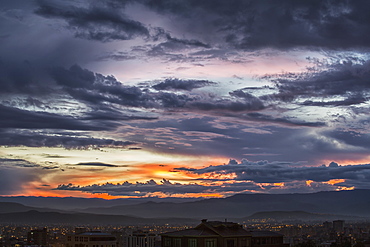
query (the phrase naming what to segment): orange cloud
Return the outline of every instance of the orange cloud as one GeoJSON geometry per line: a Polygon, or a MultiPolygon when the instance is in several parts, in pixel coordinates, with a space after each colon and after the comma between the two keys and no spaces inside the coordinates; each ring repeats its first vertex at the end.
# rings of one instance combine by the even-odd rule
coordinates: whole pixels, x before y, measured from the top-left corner
{"type": "Polygon", "coordinates": [[[339,191],[344,190],[353,190],[356,188],[354,187],[348,187],[340,186],[335,190],[339,191]]]}
{"type": "Polygon", "coordinates": [[[326,182],[324,182],[322,183],[333,185],[340,183],[346,182],[345,181],[345,179],[333,179],[326,182]]]}

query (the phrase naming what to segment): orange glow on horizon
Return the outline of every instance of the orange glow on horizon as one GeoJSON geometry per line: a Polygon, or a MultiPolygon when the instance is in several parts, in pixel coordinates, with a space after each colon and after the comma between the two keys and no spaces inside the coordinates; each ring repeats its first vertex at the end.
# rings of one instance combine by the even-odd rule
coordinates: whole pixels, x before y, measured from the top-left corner
{"type": "Polygon", "coordinates": [[[231,173],[223,174],[212,172],[213,173],[208,173],[204,174],[202,178],[204,177],[206,179],[235,179],[237,177],[236,173],[231,173]]]}
{"type": "Polygon", "coordinates": [[[349,187],[339,186],[336,190],[336,191],[349,190],[354,190],[355,189],[354,185],[353,187],[349,187]]]}
{"type": "Polygon", "coordinates": [[[322,183],[333,185],[340,183],[346,182],[345,181],[345,179],[333,179],[326,182],[324,182],[322,183]]]}
{"type": "Polygon", "coordinates": [[[307,186],[311,186],[311,184],[315,181],[311,180],[307,180],[306,183],[307,186]]]}

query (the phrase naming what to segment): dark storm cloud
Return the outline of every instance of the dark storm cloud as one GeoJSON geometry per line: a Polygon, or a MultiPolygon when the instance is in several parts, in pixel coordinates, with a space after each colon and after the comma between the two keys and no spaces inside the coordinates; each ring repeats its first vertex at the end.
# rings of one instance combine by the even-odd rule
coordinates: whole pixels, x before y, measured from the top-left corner
{"type": "Polygon", "coordinates": [[[101,106],[106,102],[118,104],[122,106],[146,108],[161,108],[165,107],[172,108],[183,107],[188,101],[192,100],[189,96],[182,94],[169,93],[165,92],[152,93],[136,86],[127,86],[118,81],[112,76],[104,76],[100,74],[92,72],[75,65],[69,69],[57,68],[52,71],[52,75],[56,82],[60,85],[73,97],[78,100],[83,101],[89,104],[93,107],[97,106],[101,106]]]}
{"type": "Polygon", "coordinates": [[[143,3],[158,12],[177,16],[189,26],[195,26],[205,30],[215,30],[223,35],[224,40],[235,47],[243,49],[255,49],[269,47],[284,49],[295,47],[323,47],[331,49],[369,47],[370,36],[362,35],[370,32],[370,19],[368,15],[369,4],[367,0],[355,1],[333,1],[308,0],[302,1],[287,0],[279,1],[269,0],[265,1],[251,0],[235,0],[231,2],[207,0],[203,1],[193,0],[189,1],[153,0],[143,0],[143,3]]]}
{"type": "Polygon", "coordinates": [[[56,82],[60,85],[73,97],[78,100],[88,102],[94,105],[104,102],[110,102],[128,106],[139,107],[152,107],[156,104],[151,97],[143,92],[139,87],[133,86],[125,86],[118,81],[112,76],[104,76],[82,68],[79,66],[75,65],[67,69],[59,67],[52,70],[51,73],[56,82]]]}
{"type": "Polygon", "coordinates": [[[163,92],[161,92],[159,93],[154,95],[152,95],[160,101],[162,106],[168,108],[178,108],[185,107],[188,101],[192,101],[193,99],[186,95],[163,92]]]}
{"type": "Polygon", "coordinates": [[[80,7],[69,5],[60,5],[46,1],[39,1],[39,6],[35,12],[37,14],[46,18],[65,20],[68,24],[68,28],[78,37],[106,42],[116,40],[128,40],[138,36],[145,37],[149,35],[149,31],[139,22],[128,18],[119,9],[105,6],[102,4],[92,4],[87,7],[80,7]]]}
{"type": "Polygon", "coordinates": [[[90,166],[105,167],[120,167],[117,165],[109,164],[98,162],[89,162],[85,163],[79,163],[74,165],[79,166],[90,166]]]}
{"type": "Polygon", "coordinates": [[[256,111],[262,110],[266,108],[263,101],[256,97],[250,94],[242,92],[241,89],[237,91],[233,91],[228,94],[233,97],[229,98],[217,98],[211,97],[210,99],[204,100],[200,99],[199,101],[193,102],[189,104],[190,107],[205,111],[214,111],[212,110],[231,112],[256,111]]]}
{"type": "Polygon", "coordinates": [[[247,120],[260,122],[275,123],[284,125],[289,126],[298,126],[317,127],[321,127],[326,126],[326,123],[322,122],[308,122],[300,121],[292,119],[284,118],[275,118],[268,115],[263,114],[255,112],[251,112],[253,113],[248,113],[241,117],[247,120]]]}
{"type": "Polygon", "coordinates": [[[348,106],[361,104],[367,102],[365,101],[369,100],[362,95],[350,95],[347,99],[341,100],[328,101],[326,102],[320,101],[316,101],[308,100],[301,104],[301,105],[308,106],[323,106],[321,107],[330,106],[348,106]]]}
{"type": "Polygon", "coordinates": [[[115,53],[109,53],[105,55],[102,55],[97,58],[98,61],[105,61],[110,60],[119,61],[123,61],[136,59],[136,56],[131,55],[125,52],[119,52],[115,53]]]}
{"type": "Polygon", "coordinates": [[[46,86],[42,84],[42,75],[46,73],[41,69],[35,66],[27,60],[21,61],[14,61],[14,58],[6,59],[0,56],[0,88],[1,86],[0,94],[13,93],[24,93],[38,95],[50,93],[50,89],[46,86]]]}
{"type": "Polygon", "coordinates": [[[123,121],[140,120],[155,120],[159,118],[155,116],[151,116],[147,114],[138,114],[140,113],[134,111],[126,113],[124,113],[121,111],[115,109],[111,106],[100,106],[98,107],[94,107],[93,110],[86,113],[84,115],[81,119],[86,120],[107,121],[105,120],[112,121],[117,121],[125,120],[123,121]]]}
{"type": "Polygon", "coordinates": [[[152,86],[154,89],[159,90],[183,90],[190,91],[194,89],[199,88],[210,85],[215,84],[215,83],[210,81],[204,80],[183,80],[176,78],[170,78],[172,79],[167,79],[162,82],[152,86]]]}
{"type": "Polygon", "coordinates": [[[314,73],[300,74],[290,74],[288,78],[278,77],[273,79],[269,78],[275,83],[279,93],[271,95],[266,95],[262,98],[267,99],[270,97],[283,101],[289,102],[301,98],[310,98],[310,99],[302,103],[303,105],[324,106],[345,106],[361,104],[367,101],[370,93],[370,85],[369,81],[370,75],[370,60],[354,61],[350,58],[348,58],[341,62],[336,62],[332,64],[328,64],[318,72],[314,73]],[[333,98],[339,96],[344,98],[340,100],[333,98]],[[311,98],[318,98],[318,100],[314,100],[311,98]],[[318,101],[321,99],[326,99],[324,100],[318,101]]]}
{"type": "Polygon", "coordinates": [[[58,186],[55,190],[70,190],[86,192],[93,193],[107,193],[111,195],[138,196],[147,196],[153,193],[160,192],[169,195],[175,194],[198,193],[209,193],[226,192],[230,191],[235,192],[239,192],[247,189],[254,190],[259,189],[260,187],[251,182],[247,182],[236,184],[226,184],[222,186],[213,185],[211,186],[196,184],[197,183],[187,184],[173,183],[168,180],[164,179],[159,183],[155,182],[154,180],[150,180],[144,183],[139,182],[133,183],[127,182],[127,181],[121,184],[114,184],[110,183],[102,184],[95,184],[87,186],[79,186],[71,184],[63,184],[58,186]]]}
{"type": "MultiPolygon", "coordinates": [[[[176,62],[177,61],[193,61],[195,57],[185,55],[186,51],[193,51],[194,49],[199,50],[209,49],[210,45],[204,43],[198,40],[191,40],[175,38],[170,35],[171,34],[165,33],[160,33],[154,36],[153,39],[165,39],[165,41],[155,45],[149,45],[140,47],[145,50],[148,56],[157,57],[162,57],[166,58],[170,61],[176,62]]],[[[161,30],[163,29],[158,29],[161,30]]]]}
{"type": "Polygon", "coordinates": [[[324,131],[324,135],[334,138],[348,145],[359,147],[366,149],[370,149],[370,136],[367,132],[363,133],[352,131],[340,129],[335,129],[337,130],[328,131],[324,131]]]}
{"type": "Polygon", "coordinates": [[[211,100],[207,101],[199,101],[189,104],[191,108],[192,108],[204,111],[226,111],[235,112],[252,111],[256,111],[261,110],[265,108],[263,104],[259,99],[255,98],[250,98],[250,99],[242,101],[235,101],[228,99],[211,100]]]}
{"type": "Polygon", "coordinates": [[[171,44],[178,44],[183,45],[189,47],[193,46],[196,47],[211,48],[210,45],[204,43],[197,40],[191,40],[181,39],[175,38],[168,34],[166,34],[166,37],[168,41],[168,43],[163,44],[164,46],[169,45],[167,46],[171,46],[171,44]]]}
{"type": "Polygon", "coordinates": [[[39,112],[24,110],[8,106],[0,105],[0,128],[10,128],[33,129],[55,129],[78,130],[107,130],[112,129],[113,126],[108,124],[104,125],[101,125],[87,121],[82,121],[79,119],[69,116],[64,116],[52,113],[44,112],[39,112]]]}
{"type": "Polygon", "coordinates": [[[194,168],[175,168],[174,171],[187,171],[196,174],[208,174],[210,173],[215,175],[236,174],[236,180],[243,180],[252,181],[258,183],[273,183],[311,180],[317,182],[323,182],[335,179],[346,179],[348,184],[352,180],[357,181],[363,181],[364,183],[368,183],[370,176],[370,164],[339,166],[337,163],[333,162],[328,166],[323,165],[318,167],[299,166],[299,164],[288,162],[269,162],[264,160],[256,162],[246,160],[242,160],[239,164],[235,160],[231,160],[228,164],[207,167],[198,169],[194,168]]]}
{"type": "Polygon", "coordinates": [[[132,196],[135,195],[139,196],[143,196],[149,193],[162,192],[167,194],[188,193],[201,193],[209,190],[209,187],[196,184],[191,184],[185,185],[178,183],[172,183],[164,178],[159,184],[153,180],[148,181],[144,183],[139,182],[133,183],[125,182],[121,184],[115,184],[107,183],[102,185],[96,184],[88,186],[75,186],[71,184],[64,185],[60,185],[55,189],[60,190],[74,190],[87,192],[94,193],[108,193],[112,195],[128,195],[132,196]]]}
{"type": "MultiPolygon", "coordinates": [[[[214,46],[202,40],[208,40],[214,44],[220,44],[227,43],[233,47],[239,49],[253,50],[269,47],[281,49],[287,49],[297,47],[314,48],[318,47],[332,49],[369,48],[370,38],[362,34],[370,32],[370,19],[366,10],[370,7],[366,0],[352,1],[339,0],[335,1],[306,0],[302,1],[285,0],[277,2],[272,0],[263,1],[253,0],[234,0],[230,2],[208,0],[204,1],[180,1],[162,0],[158,1],[150,0],[139,0],[131,4],[142,4],[167,17],[176,17],[176,21],[182,23],[180,27],[184,33],[187,32],[196,39],[175,38],[161,27],[153,27],[155,35],[152,34],[154,40],[165,37],[166,41],[160,44],[156,49],[171,50],[176,49],[180,46],[207,48],[214,46]],[[208,33],[208,37],[199,33],[208,33]]],[[[89,2],[85,7],[62,4],[54,4],[44,1],[40,1],[35,13],[46,18],[61,19],[68,23],[68,28],[74,32],[76,36],[100,41],[125,40],[137,37],[150,37],[150,30],[138,21],[128,18],[125,14],[127,3],[114,2],[93,4],[89,2]]]]}
{"type": "Polygon", "coordinates": [[[0,158],[0,162],[1,166],[19,167],[40,167],[40,165],[33,163],[23,159],[14,159],[4,158],[0,158]]]}
{"type": "MultiPolygon", "coordinates": [[[[218,99],[214,97],[203,97],[207,95],[183,94],[172,92],[151,92],[143,88],[135,86],[127,86],[118,81],[112,76],[106,76],[84,69],[76,64],[68,69],[62,68],[54,68],[51,73],[56,82],[68,93],[77,100],[87,103],[92,107],[101,106],[106,102],[118,104],[123,106],[147,108],[179,108],[196,111],[214,111],[218,110],[235,112],[260,110],[264,109],[263,102],[257,98],[251,95],[236,99],[232,98],[218,99]]],[[[163,89],[182,89],[186,91],[203,86],[216,84],[205,80],[191,80],[169,79],[152,87],[158,90],[163,89]]]]}
{"type": "Polygon", "coordinates": [[[152,39],[156,41],[161,40],[165,40],[165,42],[159,44],[158,46],[162,46],[167,47],[171,50],[181,49],[187,47],[195,47],[210,48],[210,45],[202,42],[198,40],[192,39],[191,40],[183,38],[179,38],[173,37],[174,36],[161,27],[155,27],[151,29],[153,33],[154,33],[152,39]]]}
{"type": "Polygon", "coordinates": [[[137,144],[136,142],[126,141],[122,141],[110,139],[102,139],[85,136],[80,136],[82,135],[77,133],[53,132],[50,133],[46,132],[38,132],[23,130],[17,130],[9,131],[2,130],[4,131],[0,131],[1,136],[0,141],[0,145],[9,146],[17,146],[40,147],[56,147],[75,148],[90,147],[88,146],[99,147],[104,147],[108,146],[113,147],[125,147],[137,144]]]}

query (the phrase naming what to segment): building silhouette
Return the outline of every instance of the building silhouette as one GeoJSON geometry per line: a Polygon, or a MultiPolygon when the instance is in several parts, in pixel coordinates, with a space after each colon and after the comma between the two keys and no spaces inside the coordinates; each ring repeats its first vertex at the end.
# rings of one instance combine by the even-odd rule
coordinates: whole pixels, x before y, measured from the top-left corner
{"type": "Polygon", "coordinates": [[[155,247],[157,238],[156,234],[150,233],[146,231],[140,230],[136,230],[138,231],[135,231],[131,234],[123,236],[123,247],[155,247]]]}
{"type": "Polygon", "coordinates": [[[117,244],[116,237],[112,235],[107,233],[103,233],[99,231],[83,232],[80,231],[83,229],[78,229],[77,233],[73,234],[68,234],[67,236],[66,243],[65,247],[102,247],[100,246],[107,247],[117,247],[117,244]]]}
{"type": "Polygon", "coordinates": [[[342,220],[336,220],[334,221],[333,222],[333,230],[336,232],[343,232],[344,228],[344,222],[346,221],[342,220]]]}
{"type": "Polygon", "coordinates": [[[42,229],[34,229],[27,233],[27,244],[32,245],[43,246],[47,246],[48,244],[48,232],[46,227],[42,229]]]}
{"type": "Polygon", "coordinates": [[[280,247],[287,246],[283,244],[283,235],[274,232],[266,231],[246,231],[241,225],[232,222],[210,221],[204,219],[199,225],[194,228],[171,232],[161,234],[162,240],[162,247],[280,247]]]}

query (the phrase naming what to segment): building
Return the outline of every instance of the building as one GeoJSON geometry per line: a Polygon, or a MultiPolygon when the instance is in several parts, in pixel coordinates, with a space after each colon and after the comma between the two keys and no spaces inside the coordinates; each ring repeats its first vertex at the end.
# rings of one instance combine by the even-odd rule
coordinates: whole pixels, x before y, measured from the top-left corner
{"type": "Polygon", "coordinates": [[[343,232],[344,228],[344,222],[346,221],[340,220],[336,220],[334,221],[333,222],[333,228],[335,232],[343,232]]]}
{"type": "Polygon", "coordinates": [[[147,231],[138,230],[129,235],[123,236],[123,247],[155,247],[156,245],[157,236],[156,235],[152,233],[148,233],[147,231]]]}
{"type": "Polygon", "coordinates": [[[268,231],[250,231],[249,233],[250,233],[252,238],[252,242],[251,247],[281,247],[285,246],[283,243],[283,235],[276,232],[268,231]]]}
{"type": "Polygon", "coordinates": [[[283,235],[277,233],[266,231],[247,231],[239,224],[231,222],[209,221],[204,219],[199,225],[194,228],[161,234],[162,240],[162,247],[281,247],[285,246],[283,243],[283,235]]]}
{"type": "Polygon", "coordinates": [[[27,243],[28,245],[47,246],[48,244],[48,232],[46,227],[42,229],[35,229],[28,232],[27,237],[27,243]]]}
{"type": "Polygon", "coordinates": [[[78,231],[80,232],[79,233],[71,234],[67,235],[66,243],[66,247],[117,247],[117,244],[116,237],[112,235],[107,233],[103,233],[99,231],[83,232],[78,231]]]}
{"type": "Polygon", "coordinates": [[[329,230],[333,228],[333,223],[331,222],[326,221],[324,222],[323,223],[323,227],[325,230],[329,230]]]}

